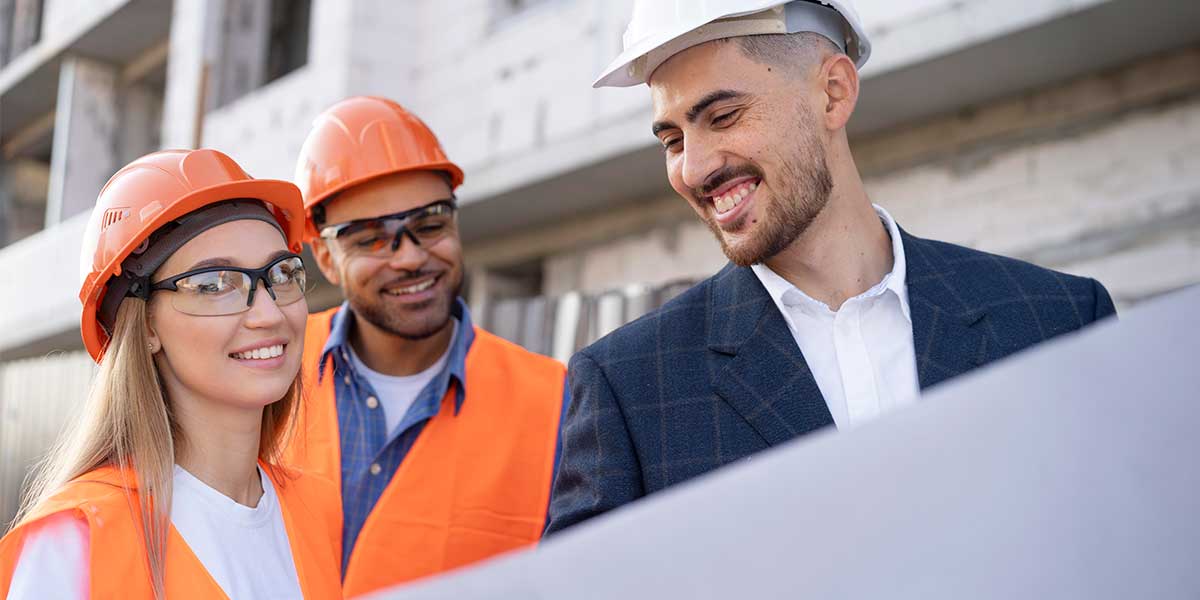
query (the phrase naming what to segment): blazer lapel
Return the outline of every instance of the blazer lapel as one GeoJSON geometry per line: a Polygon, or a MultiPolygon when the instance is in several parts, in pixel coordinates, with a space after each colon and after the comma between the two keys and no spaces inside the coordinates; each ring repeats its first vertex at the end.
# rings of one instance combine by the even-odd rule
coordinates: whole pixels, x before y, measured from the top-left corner
{"type": "Polygon", "coordinates": [[[907,264],[906,282],[908,291],[919,384],[922,390],[977,367],[984,362],[988,351],[987,337],[976,329],[987,314],[971,301],[970,289],[956,284],[960,282],[955,273],[955,266],[944,259],[936,245],[926,240],[914,237],[901,230],[907,264]]]}
{"type": "Polygon", "coordinates": [[[715,276],[710,286],[708,347],[713,354],[713,390],[730,405],[771,445],[776,445],[813,430],[833,424],[832,416],[806,362],[781,314],[751,269],[729,265],[715,276]]]}

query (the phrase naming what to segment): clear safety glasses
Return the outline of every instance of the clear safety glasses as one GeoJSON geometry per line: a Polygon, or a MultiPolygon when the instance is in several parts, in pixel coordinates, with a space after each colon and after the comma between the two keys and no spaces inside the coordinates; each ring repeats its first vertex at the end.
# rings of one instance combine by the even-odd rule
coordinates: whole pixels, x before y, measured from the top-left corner
{"type": "Polygon", "coordinates": [[[215,316],[235,314],[248,311],[252,305],[259,280],[277,306],[286,306],[303,298],[306,290],[306,272],[301,256],[288,254],[279,257],[260,269],[250,269],[228,266],[205,267],[185,272],[151,285],[150,291],[171,291],[172,306],[177,310],[186,314],[198,316],[215,316]]]}
{"type": "Polygon", "coordinates": [[[456,207],[455,198],[451,197],[410,210],[383,216],[355,220],[325,227],[320,231],[320,237],[335,245],[347,256],[367,256],[385,258],[396,252],[405,236],[420,247],[434,244],[456,229],[456,207]]]}

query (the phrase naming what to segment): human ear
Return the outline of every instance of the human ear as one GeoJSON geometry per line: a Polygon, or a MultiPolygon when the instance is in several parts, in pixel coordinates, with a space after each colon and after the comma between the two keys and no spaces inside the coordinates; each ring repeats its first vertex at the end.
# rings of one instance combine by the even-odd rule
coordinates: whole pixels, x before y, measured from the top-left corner
{"type": "Polygon", "coordinates": [[[333,255],[325,240],[318,239],[310,243],[310,247],[318,268],[324,277],[332,284],[337,286],[341,286],[341,279],[338,261],[333,255]]]}
{"type": "Polygon", "coordinates": [[[854,111],[859,93],[859,75],[854,63],[844,54],[836,53],[826,59],[820,69],[820,80],[826,99],[823,115],[825,126],[832,131],[844,129],[854,111]]]}

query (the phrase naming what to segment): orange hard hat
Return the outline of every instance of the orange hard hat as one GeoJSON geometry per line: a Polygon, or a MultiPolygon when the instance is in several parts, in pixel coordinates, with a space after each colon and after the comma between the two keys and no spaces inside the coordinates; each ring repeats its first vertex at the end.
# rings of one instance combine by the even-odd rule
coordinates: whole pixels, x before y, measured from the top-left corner
{"type": "Polygon", "coordinates": [[[357,96],[336,103],[318,116],[300,151],[294,179],[301,191],[309,219],[308,235],[314,239],[318,233],[312,221],[313,209],[334,195],[350,187],[375,178],[395,173],[420,170],[444,171],[449,175],[452,188],[457,188],[463,181],[462,169],[448,159],[435,135],[420,119],[394,101],[379,97],[357,96]]]}
{"type": "Polygon", "coordinates": [[[113,278],[122,275],[124,260],[145,250],[153,233],[199,209],[235,199],[255,199],[265,204],[259,210],[268,209],[284,234],[290,249],[298,253],[302,250],[304,212],[301,196],[295,185],[286,181],[252,179],[231,157],[212,149],[168,150],[152,153],[135,160],[114,174],[100,192],[84,235],[80,264],[81,286],[79,297],[83,305],[81,331],[85,347],[98,363],[109,340],[109,334],[100,321],[98,311],[113,278]]]}

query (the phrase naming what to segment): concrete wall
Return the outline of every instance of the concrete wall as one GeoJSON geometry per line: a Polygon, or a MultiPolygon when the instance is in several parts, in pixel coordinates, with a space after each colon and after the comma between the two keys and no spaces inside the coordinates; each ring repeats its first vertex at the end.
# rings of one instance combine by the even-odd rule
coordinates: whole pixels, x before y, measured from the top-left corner
{"type": "Polygon", "coordinates": [[[70,56],[64,60],[59,73],[58,97],[55,109],[54,137],[45,226],[50,227],[77,214],[91,211],[98,191],[118,168],[117,144],[121,110],[118,100],[119,70],[116,66],[78,56],[70,56]]]}
{"type": "MultiPolygon", "coordinates": [[[[254,177],[291,179],[299,149],[315,116],[326,107],[349,94],[348,90],[346,66],[355,31],[351,21],[356,3],[337,0],[313,0],[312,24],[315,33],[310,36],[309,59],[308,64],[204,115],[201,145],[227,150],[254,177]]],[[[182,48],[183,53],[196,51],[182,48]]]]}
{"type": "Polygon", "coordinates": [[[49,175],[49,166],[36,160],[21,159],[13,160],[9,159],[0,164],[0,248],[37,232],[42,228],[45,218],[45,205],[49,175]]]}
{"type": "Polygon", "coordinates": [[[8,290],[0,296],[0,358],[35,356],[56,349],[82,349],[78,326],[80,316],[79,289],[79,259],[83,235],[90,213],[77,215],[53,228],[39,232],[4,248],[0,265],[0,281],[10,282],[8,290]]]}
{"type": "Polygon", "coordinates": [[[131,0],[43,0],[42,35],[49,40],[66,35],[72,35],[93,25],[98,19],[127,3],[131,0]]]}
{"type": "Polygon", "coordinates": [[[1200,281],[1200,105],[1200,46],[1135,62],[1126,66],[980,108],[969,115],[950,117],[863,142],[859,146],[867,155],[882,147],[907,148],[922,164],[893,169],[866,165],[867,186],[874,199],[887,207],[913,233],[1025,258],[1050,267],[1102,279],[1120,303],[1130,303],[1200,281]],[[971,129],[989,131],[986,137],[971,140],[971,129]],[[957,144],[944,145],[940,140],[962,136],[957,144]]]}

